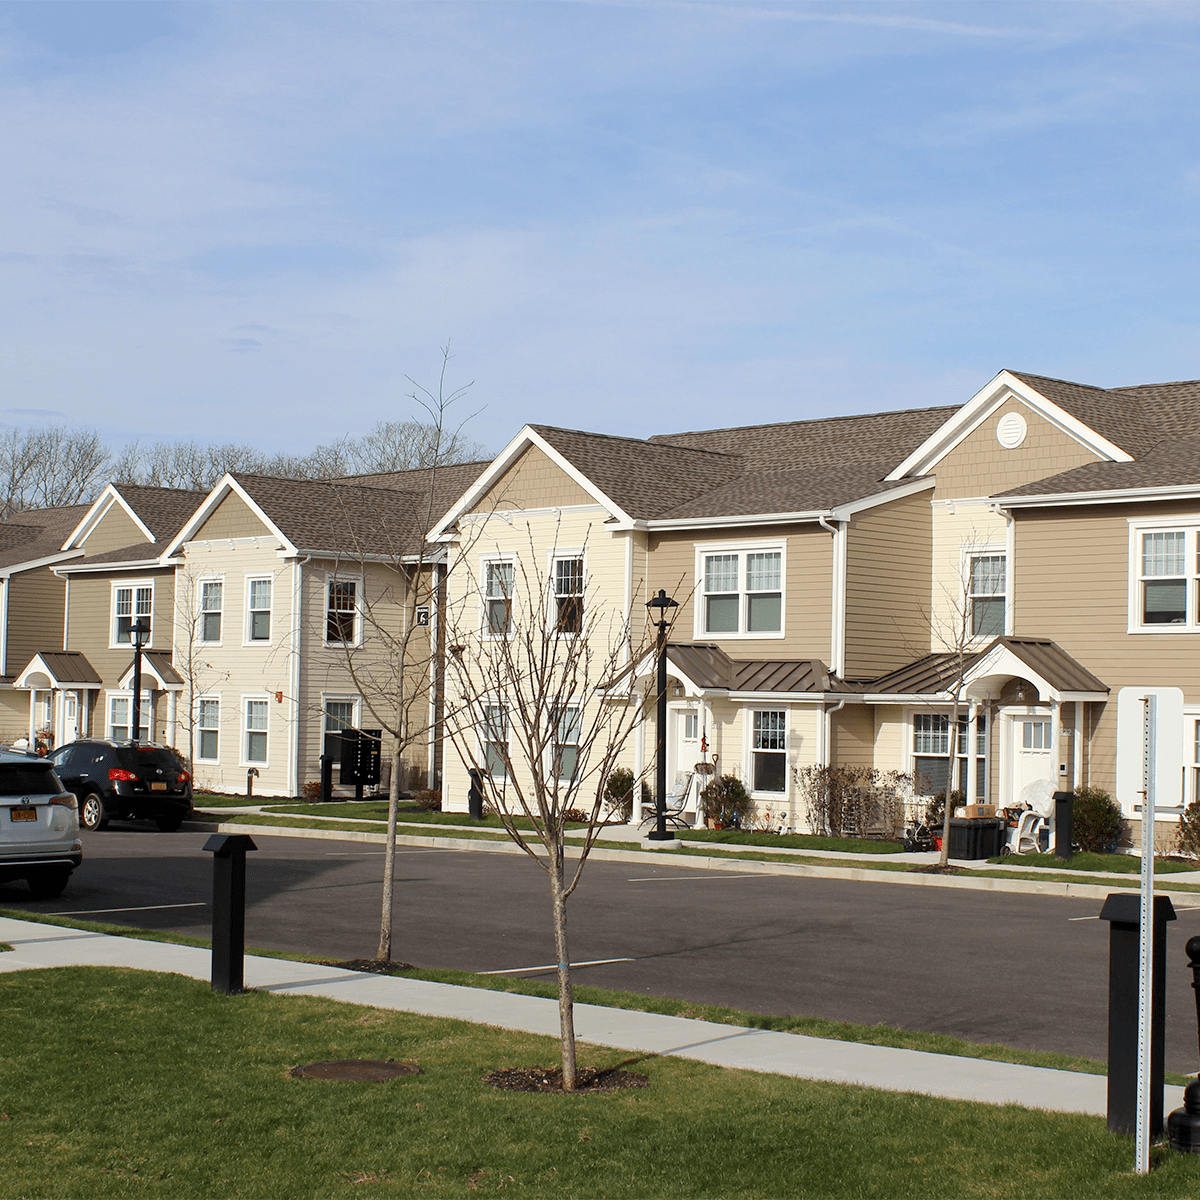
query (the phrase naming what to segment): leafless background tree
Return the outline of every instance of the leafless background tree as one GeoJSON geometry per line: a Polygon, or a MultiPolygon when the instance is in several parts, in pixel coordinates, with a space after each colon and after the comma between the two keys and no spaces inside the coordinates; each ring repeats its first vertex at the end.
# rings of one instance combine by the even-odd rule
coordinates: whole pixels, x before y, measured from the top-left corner
{"type": "MultiPolygon", "coordinates": [[[[557,962],[564,1091],[575,1090],[577,1080],[572,992],[566,908],[603,824],[606,784],[646,708],[646,696],[634,690],[632,666],[652,652],[653,640],[644,634],[633,645],[628,615],[596,605],[585,587],[577,602],[557,603],[551,575],[537,564],[554,561],[553,548],[534,544],[531,536],[528,551],[509,559],[513,572],[503,600],[489,599],[482,624],[478,618],[482,581],[473,577],[469,563],[459,555],[452,569],[462,572],[463,595],[449,627],[447,732],[461,759],[481,779],[487,799],[514,843],[545,872],[549,881],[557,962]],[[578,853],[568,868],[565,833],[572,819],[585,823],[578,853]]],[[[498,595],[495,578],[488,594],[498,595]]]]}

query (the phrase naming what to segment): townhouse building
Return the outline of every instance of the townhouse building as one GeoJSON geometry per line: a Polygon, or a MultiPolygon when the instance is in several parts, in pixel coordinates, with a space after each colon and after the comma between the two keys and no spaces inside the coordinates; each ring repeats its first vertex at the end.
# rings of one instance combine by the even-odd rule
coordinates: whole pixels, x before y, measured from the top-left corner
{"type": "MultiPolygon", "coordinates": [[[[538,426],[526,426],[433,529],[465,566],[450,591],[479,627],[530,554],[590,603],[635,616],[660,587],[680,602],[669,646],[668,777],[704,758],[743,778],[756,800],[802,825],[795,771],[817,763],[865,765],[911,772],[921,796],[959,787],[971,798],[1008,806],[1055,789],[1091,784],[1115,791],[1116,689],[1169,683],[1185,691],[1190,799],[1200,785],[1200,678],[1192,635],[1200,634],[1200,510],[1193,450],[1200,431],[1200,385],[1193,382],[1104,389],[1003,370],[964,405],[632,439],[538,426]],[[953,697],[960,707],[959,729],[949,729],[953,697]],[[947,777],[952,740],[956,770],[947,777]]],[[[468,781],[461,763],[447,762],[446,806],[465,808],[468,781]]],[[[648,725],[630,748],[629,766],[644,771],[659,735],[648,725]]]]}

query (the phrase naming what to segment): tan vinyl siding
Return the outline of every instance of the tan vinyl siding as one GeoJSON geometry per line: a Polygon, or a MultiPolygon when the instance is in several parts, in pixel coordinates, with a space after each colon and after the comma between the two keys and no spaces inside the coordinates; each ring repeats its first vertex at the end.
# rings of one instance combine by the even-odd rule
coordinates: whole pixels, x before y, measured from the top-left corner
{"type": "Polygon", "coordinates": [[[482,512],[574,506],[596,504],[595,499],[552,461],[538,447],[527,448],[477,504],[472,511],[482,512]]]}
{"type": "Polygon", "coordinates": [[[0,688],[0,743],[11,744],[19,738],[27,738],[29,734],[29,702],[30,692],[26,690],[14,690],[6,686],[0,688]]]}
{"type": "Polygon", "coordinates": [[[830,658],[832,577],[832,536],[818,525],[806,526],[748,526],[734,530],[676,531],[650,534],[648,570],[643,585],[643,603],[663,588],[681,604],[673,636],[680,641],[706,641],[718,644],[733,658],[816,658],[828,665],[830,658]],[[778,539],[786,543],[783,638],[729,638],[697,632],[694,625],[697,559],[696,544],[740,545],[744,542],[778,539]]]}
{"type": "Polygon", "coordinates": [[[1011,398],[935,465],[934,472],[937,480],[936,497],[942,499],[991,495],[1098,460],[1098,456],[1021,401],[1011,398]],[[1002,416],[1015,411],[1027,422],[1027,435],[1019,447],[1007,451],[996,439],[996,427],[1002,416]]]}
{"type": "Polygon", "coordinates": [[[1115,783],[1116,729],[1116,692],[1122,686],[1175,686],[1182,689],[1186,704],[1200,704],[1200,633],[1128,633],[1129,561],[1129,519],[1195,518],[1200,509],[1194,502],[1081,507],[1016,513],[1014,568],[1016,634],[1051,638],[1109,686],[1111,693],[1108,704],[1089,704],[1087,718],[1090,737],[1085,739],[1085,781],[1112,791],[1115,783]]]}
{"type": "Polygon", "coordinates": [[[932,539],[932,515],[927,491],[858,514],[849,525],[847,547],[846,678],[874,678],[924,654],[929,642],[929,600],[931,585],[932,539]]]}
{"type": "Polygon", "coordinates": [[[110,649],[113,583],[137,587],[153,581],[152,640],[149,649],[171,653],[174,598],[174,571],[166,570],[108,576],[75,575],[71,578],[67,649],[81,652],[101,677],[106,687],[115,688],[119,678],[132,662],[132,648],[126,645],[110,649]]]}
{"type": "Polygon", "coordinates": [[[262,536],[269,532],[265,524],[238,494],[230,491],[189,540],[193,542],[200,542],[221,539],[262,536]]]}
{"type": "Polygon", "coordinates": [[[870,705],[849,705],[831,716],[832,751],[831,764],[836,766],[871,767],[875,765],[875,743],[874,710],[870,705]]]}
{"type": "Polygon", "coordinates": [[[120,504],[114,502],[88,534],[83,546],[86,555],[94,555],[145,542],[149,548],[153,544],[120,504]]]}
{"type": "Polygon", "coordinates": [[[49,566],[15,574],[8,580],[8,634],[5,670],[8,675],[18,675],[37,652],[62,650],[65,582],[53,574],[49,566]]]}

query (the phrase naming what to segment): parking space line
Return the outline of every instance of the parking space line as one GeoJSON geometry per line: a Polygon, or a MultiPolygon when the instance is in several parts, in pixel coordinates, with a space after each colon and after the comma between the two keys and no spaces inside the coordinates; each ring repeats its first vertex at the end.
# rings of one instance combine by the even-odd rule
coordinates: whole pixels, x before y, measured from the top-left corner
{"type": "Polygon", "coordinates": [[[184,903],[148,906],[109,908],[93,910],[77,910],[62,912],[55,912],[47,915],[87,915],[104,913],[145,911],[191,907],[205,907],[208,902],[189,902],[184,903]]]}
{"type": "MultiPolygon", "coordinates": [[[[496,975],[551,971],[558,970],[557,963],[548,965],[478,972],[481,975],[496,975]]],[[[583,962],[576,962],[569,964],[573,968],[624,962],[636,960],[630,957],[623,957],[600,960],[594,960],[583,962]]]]}
{"type": "Polygon", "coordinates": [[[755,878],[781,878],[777,876],[766,876],[758,873],[736,874],[731,875],[702,872],[692,876],[668,877],[647,877],[629,878],[627,882],[687,881],[711,879],[717,880],[755,878]]]}

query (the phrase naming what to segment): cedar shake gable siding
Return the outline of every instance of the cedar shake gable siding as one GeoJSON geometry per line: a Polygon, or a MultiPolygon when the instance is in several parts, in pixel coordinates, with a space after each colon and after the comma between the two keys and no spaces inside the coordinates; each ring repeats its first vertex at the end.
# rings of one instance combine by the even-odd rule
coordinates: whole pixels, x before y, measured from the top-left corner
{"type": "Polygon", "coordinates": [[[515,462],[503,473],[480,499],[472,510],[476,514],[493,512],[596,505],[596,500],[538,447],[531,445],[520,454],[515,462]]]}

